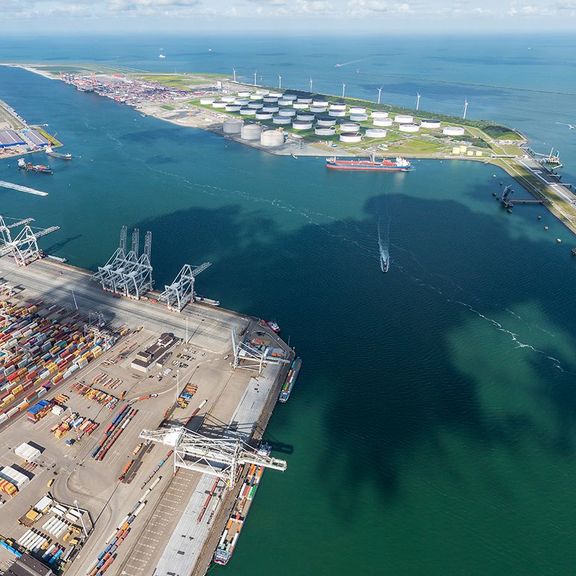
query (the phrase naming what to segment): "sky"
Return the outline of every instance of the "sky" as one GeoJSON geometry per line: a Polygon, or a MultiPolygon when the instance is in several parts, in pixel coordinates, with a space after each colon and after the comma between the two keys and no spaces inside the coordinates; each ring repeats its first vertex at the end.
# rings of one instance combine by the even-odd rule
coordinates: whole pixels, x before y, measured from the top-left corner
{"type": "Polygon", "coordinates": [[[0,0],[0,28],[9,34],[23,34],[27,32],[53,34],[75,34],[87,32],[120,33],[134,32],[181,33],[245,32],[253,30],[288,34],[309,33],[335,34],[392,33],[428,32],[432,33],[461,32],[467,33],[576,31],[576,0],[306,0],[0,0]]]}

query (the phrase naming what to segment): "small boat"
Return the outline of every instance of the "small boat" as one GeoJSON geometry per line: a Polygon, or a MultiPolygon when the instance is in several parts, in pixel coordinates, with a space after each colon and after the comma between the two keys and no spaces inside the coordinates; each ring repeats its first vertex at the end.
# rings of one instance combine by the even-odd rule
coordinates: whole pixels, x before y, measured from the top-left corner
{"type": "Polygon", "coordinates": [[[379,221],[378,230],[378,241],[379,253],[380,267],[382,272],[384,273],[388,272],[390,264],[390,260],[388,244],[388,239],[384,242],[382,239],[380,229],[380,223],[379,221]]]}
{"type": "Polygon", "coordinates": [[[60,153],[55,151],[49,146],[45,148],[45,151],[47,155],[52,157],[64,160],[72,160],[72,155],[69,153],[60,153]]]}
{"type": "Polygon", "coordinates": [[[260,320],[260,325],[270,328],[271,330],[277,334],[279,334],[281,330],[277,322],[275,321],[260,320]]]}
{"type": "Polygon", "coordinates": [[[43,165],[37,164],[39,165],[34,165],[31,163],[27,163],[24,159],[20,158],[17,164],[19,169],[29,171],[48,174],[53,174],[53,170],[49,166],[43,165]]]}

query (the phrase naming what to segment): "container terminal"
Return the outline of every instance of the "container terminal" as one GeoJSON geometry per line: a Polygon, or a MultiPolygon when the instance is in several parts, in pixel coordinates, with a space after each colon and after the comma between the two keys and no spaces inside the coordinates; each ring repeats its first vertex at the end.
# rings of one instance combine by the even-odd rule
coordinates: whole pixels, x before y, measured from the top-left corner
{"type": "Polygon", "coordinates": [[[123,227],[117,250],[96,274],[44,257],[36,243],[26,249],[14,239],[0,246],[0,528],[0,572],[8,574],[135,575],[206,574],[232,513],[244,500],[247,485],[266,468],[283,471],[287,464],[259,447],[262,436],[294,360],[293,351],[266,322],[198,301],[195,289],[196,277],[210,265],[185,266],[162,292],[152,291],[151,235],[147,232],[142,253],[137,229],[133,231],[130,247],[123,227]]]}

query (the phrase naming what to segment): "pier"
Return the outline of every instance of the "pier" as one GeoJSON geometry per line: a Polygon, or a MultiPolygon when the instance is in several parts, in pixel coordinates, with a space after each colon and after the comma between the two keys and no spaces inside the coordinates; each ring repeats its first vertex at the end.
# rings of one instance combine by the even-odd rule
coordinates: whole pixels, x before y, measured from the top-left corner
{"type": "Polygon", "coordinates": [[[40,191],[32,188],[12,183],[4,181],[0,181],[0,187],[26,193],[35,195],[40,196],[46,196],[49,194],[46,192],[40,191]]]}
{"type": "MultiPolygon", "coordinates": [[[[98,394],[115,399],[114,409],[102,410],[91,418],[98,429],[94,436],[84,435],[68,445],[48,430],[60,420],[48,411],[34,427],[24,426],[26,408],[0,420],[0,433],[6,447],[24,439],[40,444],[45,450],[41,457],[55,466],[33,470],[41,480],[22,488],[6,505],[0,523],[1,536],[19,544],[27,530],[15,520],[45,494],[48,478],[53,478],[49,495],[61,503],[75,503],[90,516],[89,531],[79,544],[59,543],[73,559],[63,565],[66,574],[82,576],[95,573],[96,565],[105,565],[110,574],[201,574],[206,572],[245,473],[241,461],[231,469],[238,472],[226,480],[223,467],[201,468],[186,454],[190,446],[170,443],[170,426],[185,425],[190,432],[202,434],[205,442],[214,442],[214,458],[217,462],[218,442],[236,435],[252,446],[257,446],[273,410],[294,352],[274,333],[254,318],[211,306],[191,302],[179,312],[162,304],[158,293],[150,292],[138,301],[102,290],[90,272],[44,258],[24,267],[5,257],[0,259],[0,307],[9,313],[35,302],[40,310],[28,322],[39,322],[49,330],[59,330],[53,326],[86,322],[85,332],[97,340],[112,331],[121,335],[114,345],[104,348],[86,365],[42,393],[42,400],[55,403],[63,396],[69,409],[84,416],[98,394]],[[286,360],[265,356],[259,367],[242,357],[237,365],[230,360],[238,354],[233,334],[242,341],[264,341],[286,360]],[[173,342],[165,360],[155,362],[144,372],[133,368],[134,359],[172,334],[173,342]],[[106,449],[99,460],[93,456],[99,437],[109,438],[106,449]],[[127,482],[122,480],[123,472],[138,451],[137,463],[127,482]],[[176,399],[180,389],[193,391],[183,407],[176,399]],[[113,555],[108,554],[111,532],[115,532],[113,555]],[[87,320],[97,311],[101,319],[95,324],[87,320]],[[187,547],[181,547],[182,534],[187,534],[187,547]],[[217,496],[207,500],[206,490],[217,496]],[[111,426],[115,436],[105,436],[111,426]],[[113,444],[120,433],[122,442],[113,444]]],[[[21,402],[20,394],[31,398],[31,388],[21,391],[13,403],[21,402]]],[[[1,448],[0,457],[10,458],[9,449],[1,448]]],[[[41,531],[48,514],[33,530],[41,531]]],[[[6,561],[6,552],[0,549],[0,562],[6,561]]]]}

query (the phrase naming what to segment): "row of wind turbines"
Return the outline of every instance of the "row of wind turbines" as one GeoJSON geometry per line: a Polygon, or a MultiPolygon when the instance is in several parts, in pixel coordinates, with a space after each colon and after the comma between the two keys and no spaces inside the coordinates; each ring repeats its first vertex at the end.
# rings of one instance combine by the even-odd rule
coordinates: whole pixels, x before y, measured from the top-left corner
{"type": "MultiPolygon", "coordinates": [[[[462,119],[465,120],[467,116],[468,107],[469,103],[465,98],[462,119]]],[[[380,106],[383,87],[377,88],[377,104],[380,106]]],[[[416,103],[415,110],[419,111],[420,106],[421,94],[417,92],[416,97],[416,103]]],[[[346,91],[346,84],[342,82],[342,88],[341,97],[345,99],[346,91]]],[[[253,85],[257,87],[257,82],[258,74],[256,70],[253,75],[254,79],[253,85]]],[[[278,78],[278,89],[282,89],[282,77],[279,73],[278,78]]],[[[313,93],[313,80],[310,76],[309,81],[309,91],[313,93]]],[[[236,68],[233,68],[233,81],[237,82],[236,68]]]]}

